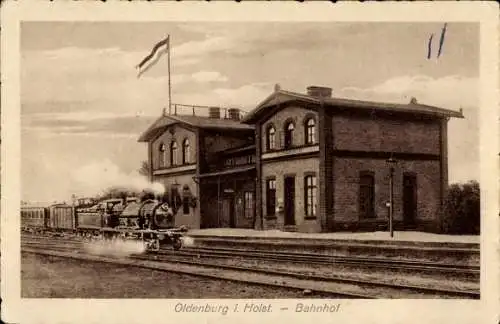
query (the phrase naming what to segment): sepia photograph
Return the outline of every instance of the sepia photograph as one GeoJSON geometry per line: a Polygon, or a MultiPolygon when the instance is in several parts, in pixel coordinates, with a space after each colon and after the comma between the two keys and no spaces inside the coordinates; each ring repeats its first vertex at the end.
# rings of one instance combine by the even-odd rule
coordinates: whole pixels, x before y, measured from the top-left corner
{"type": "Polygon", "coordinates": [[[234,23],[144,23],[22,22],[21,27],[21,160],[22,297],[95,298],[159,297],[167,298],[284,298],[316,297],[379,298],[479,298],[479,240],[478,125],[479,27],[472,23],[234,23]],[[155,281],[161,280],[167,284],[158,288],[155,281]]]}
{"type": "MultiPolygon", "coordinates": [[[[303,314],[331,315],[355,311],[353,301],[473,303],[486,316],[485,300],[500,304],[499,278],[489,281],[484,268],[494,240],[496,259],[500,254],[498,234],[484,233],[499,224],[485,216],[499,216],[486,207],[485,190],[494,195],[483,168],[486,147],[493,160],[499,155],[484,144],[485,100],[484,35],[480,21],[449,19],[414,20],[214,19],[182,19],[182,15],[171,19],[27,19],[18,21],[17,59],[18,96],[16,118],[6,117],[2,106],[2,130],[9,119],[18,130],[18,156],[9,162],[2,156],[2,178],[18,168],[17,192],[2,190],[2,227],[8,220],[19,237],[18,270],[5,267],[6,254],[2,248],[2,286],[8,273],[18,272],[20,300],[66,303],[75,300],[94,300],[122,302],[170,300],[165,314],[206,316],[303,314]],[[483,288],[497,286],[493,295],[483,288]]],[[[498,263],[487,266],[500,277],[498,263]]],[[[16,94],[4,88],[2,97],[16,94]]],[[[490,178],[499,178],[497,169],[490,178]]]]}

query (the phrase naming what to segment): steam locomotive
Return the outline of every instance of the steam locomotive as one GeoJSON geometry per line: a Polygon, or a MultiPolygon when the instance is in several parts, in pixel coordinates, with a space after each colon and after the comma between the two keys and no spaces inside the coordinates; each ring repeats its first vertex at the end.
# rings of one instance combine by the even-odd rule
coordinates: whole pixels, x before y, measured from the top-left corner
{"type": "Polygon", "coordinates": [[[162,245],[171,245],[176,251],[182,247],[182,238],[187,230],[185,226],[175,227],[175,220],[176,208],[172,208],[168,202],[155,199],[148,199],[141,202],[134,197],[123,199],[109,199],[98,202],[91,200],[84,202],[79,200],[75,206],[61,204],[42,207],[21,206],[21,222],[23,230],[33,232],[62,232],[71,233],[90,240],[143,240],[147,251],[158,251],[162,245]]]}

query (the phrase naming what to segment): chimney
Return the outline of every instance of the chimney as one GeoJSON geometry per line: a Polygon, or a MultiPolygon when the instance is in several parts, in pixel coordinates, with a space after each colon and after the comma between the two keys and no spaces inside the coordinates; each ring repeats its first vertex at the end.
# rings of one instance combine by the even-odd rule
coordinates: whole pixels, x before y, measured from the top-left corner
{"type": "Polygon", "coordinates": [[[210,107],[209,110],[209,118],[220,119],[220,108],[218,107],[210,107]]]}
{"type": "Polygon", "coordinates": [[[229,119],[235,121],[240,121],[240,110],[237,108],[230,108],[228,111],[229,115],[229,119]]]}
{"type": "Polygon", "coordinates": [[[311,86],[307,87],[307,93],[309,96],[323,98],[328,98],[332,97],[332,88],[327,87],[315,86],[311,86]]]}

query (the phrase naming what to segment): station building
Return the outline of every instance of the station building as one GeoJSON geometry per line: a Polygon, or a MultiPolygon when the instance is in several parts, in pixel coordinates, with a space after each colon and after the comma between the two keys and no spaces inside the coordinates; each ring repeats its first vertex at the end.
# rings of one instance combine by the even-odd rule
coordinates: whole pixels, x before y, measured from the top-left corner
{"type": "Polygon", "coordinates": [[[310,86],[305,94],[276,89],[255,108],[243,117],[237,109],[232,109],[222,117],[220,108],[211,108],[209,117],[176,115],[162,115],[138,140],[148,143],[151,180],[163,182],[173,197],[179,197],[177,204],[181,204],[175,222],[195,228],[226,227],[268,229],[307,232],[327,232],[343,230],[374,230],[387,228],[391,181],[393,190],[394,227],[399,230],[410,229],[439,232],[441,228],[441,211],[448,182],[447,123],[451,117],[463,118],[463,113],[420,104],[414,98],[407,104],[393,104],[334,98],[331,88],[310,86]]]}

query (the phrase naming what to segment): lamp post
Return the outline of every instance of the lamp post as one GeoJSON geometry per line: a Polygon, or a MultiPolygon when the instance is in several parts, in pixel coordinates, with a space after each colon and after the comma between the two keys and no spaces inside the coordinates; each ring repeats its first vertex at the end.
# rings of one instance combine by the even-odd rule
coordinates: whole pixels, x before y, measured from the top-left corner
{"type": "Polygon", "coordinates": [[[387,164],[389,165],[390,176],[389,181],[389,193],[390,197],[389,208],[389,226],[390,236],[392,239],[393,235],[393,225],[394,203],[394,173],[395,169],[394,165],[395,166],[397,162],[392,156],[387,160],[387,164]]]}

